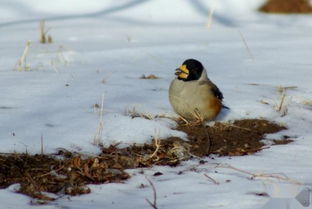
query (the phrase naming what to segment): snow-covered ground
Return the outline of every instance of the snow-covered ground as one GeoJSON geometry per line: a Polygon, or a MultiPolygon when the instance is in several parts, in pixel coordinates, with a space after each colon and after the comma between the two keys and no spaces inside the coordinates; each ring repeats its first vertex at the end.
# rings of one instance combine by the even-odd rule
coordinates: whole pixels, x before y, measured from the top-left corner
{"type": "MultiPolygon", "coordinates": [[[[168,102],[168,87],[174,76],[174,71],[186,58],[195,58],[201,61],[208,70],[208,75],[224,93],[226,105],[232,110],[219,116],[218,120],[223,121],[246,118],[266,118],[286,125],[288,130],[267,137],[272,139],[282,135],[290,135],[296,141],[287,145],[270,147],[252,156],[235,157],[207,158],[208,164],[199,164],[198,160],[187,161],[177,168],[159,167],[144,169],[144,175],[138,169],[129,171],[132,177],[123,184],[93,185],[91,194],[75,197],[63,197],[49,205],[39,207],[48,209],[67,208],[73,209],[94,208],[150,208],[145,198],[152,200],[151,186],[140,188],[140,184],[149,185],[145,177],[152,179],[157,191],[159,208],[177,209],[196,208],[237,208],[241,209],[260,208],[268,201],[269,197],[255,196],[254,192],[265,192],[271,194],[279,190],[286,191],[283,197],[292,196],[299,186],[289,185],[274,179],[265,178],[250,180],[246,174],[227,168],[215,168],[216,164],[229,165],[255,173],[281,173],[296,181],[306,184],[312,183],[312,130],[312,70],[311,52],[312,44],[312,17],[308,15],[267,15],[256,12],[256,8],[262,4],[262,0],[186,1],[178,0],[92,0],[43,1],[1,0],[0,17],[0,142],[0,152],[20,152],[37,153],[41,151],[42,140],[45,153],[52,153],[61,148],[88,153],[99,153],[96,143],[100,142],[106,144],[120,142],[124,144],[149,142],[158,132],[161,139],[170,136],[186,137],[183,133],[171,130],[176,124],[168,119],[147,120],[143,118],[133,118],[127,113],[133,111],[150,115],[176,116],[168,102]],[[287,114],[283,117],[273,108],[280,103],[280,96],[277,92],[277,86],[295,86],[286,91],[287,114]],[[39,21],[44,18],[54,44],[46,45],[39,44],[39,21]],[[31,43],[26,58],[27,71],[17,71],[16,66],[29,39],[31,43]],[[143,75],[153,74],[161,78],[154,80],[138,79],[143,75]],[[101,119],[103,123],[102,136],[95,139],[101,119]],[[214,185],[204,174],[208,174],[221,184],[214,185]],[[152,174],[160,170],[164,175],[156,177],[152,174]],[[212,20],[208,15],[213,10],[212,20]],[[103,101],[103,115],[100,107],[103,101]]],[[[0,190],[1,208],[33,208],[28,197],[14,193],[14,185],[5,190],[0,190]]]]}

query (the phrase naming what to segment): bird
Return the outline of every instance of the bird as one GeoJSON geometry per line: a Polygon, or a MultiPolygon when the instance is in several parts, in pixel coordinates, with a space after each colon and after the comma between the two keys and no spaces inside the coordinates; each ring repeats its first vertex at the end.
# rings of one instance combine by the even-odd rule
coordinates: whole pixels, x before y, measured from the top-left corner
{"type": "Polygon", "coordinates": [[[200,120],[201,121],[209,121],[215,119],[220,112],[222,108],[230,109],[224,105],[223,105],[222,101],[224,97],[222,93],[219,89],[207,76],[207,72],[202,63],[195,59],[186,59],[182,64],[175,72],[176,77],[171,83],[169,89],[169,100],[175,112],[179,115],[184,119],[188,121],[200,120]]]}

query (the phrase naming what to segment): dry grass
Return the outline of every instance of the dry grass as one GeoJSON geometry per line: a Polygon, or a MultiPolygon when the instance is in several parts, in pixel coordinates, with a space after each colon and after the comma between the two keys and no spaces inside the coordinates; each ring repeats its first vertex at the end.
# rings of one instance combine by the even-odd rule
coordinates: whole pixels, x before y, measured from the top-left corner
{"type": "Polygon", "coordinates": [[[312,106],[312,100],[304,100],[302,103],[305,105],[310,106],[312,106]]]}
{"type": "Polygon", "coordinates": [[[148,79],[152,80],[159,79],[159,77],[155,76],[157,75],[152,74],[145,76],[145,74],[144,74],[139,78],[142,79],[148,79]]]}
{"type": "Polygon", "coordinates": [[[287,96],[286,91],[290,89],[295,89],[298,87],[294,86],[288,86],[282,87],[284,86],[279,86],[275,88],[277,88],[277,92],[280,98],[279,100],[280,102],[274,106],[274,109],[278,112],[279,112],[281,117],[287,115],[288,109],[287,96]]]}
{"type": "Polygon", "coordinates": [[[212,4],[209,10],[208,19],[206,26],[209,30],[210,29],[212,24],[213,19],[213,15],[215,8],[215,4],[212,4]]]}
{"type": "Polygon", "coordinates": [[[132,107],[132,109],[126,109],[125,111],[125,115],[127,115],[131,117],[132,118],[136,118],[138,117],[143,118],[149,120],[154,120],[155,118],[164,117],[166,116],[151,115],[153,114],[144,113],[140,112],[135,108],[137,107],[132,107]]]}
{"type": "Polygon", "coordinates": [[[93,142],[95,145],[99,145],[102,144],[102,134],[104,126],[103,113],[104,115],[104,93],[102,96],[101,105],[95,104],[94,107],[95,109],[99,109],[99,120],[98,125],[96,131],[96,133],[94,137],[93,142]]]}
{"type": "Polygon", "coordinates": [[[47,35],[49,30],[48,28],[46,31],[45,26],[45,20],[41,20],[39,26],[39,42],[43,44],[49,43],[49,44],[53,42],[52,37],[49,35],[47,35]]]}
{"type": "Polygon", "coordinates": [[[217,185],[221,184],[207,174],[205,172],[204,176],[213,183],[217,185]]]}
{"type": "Polygon", "coordinates": [[[221,165],[217,165],[216,168],[224,168],[234,170],[238,172],[243,173],[248,175],[250,179],[277,179],[277,180],[293,184],[303,185],[303,183],[298,181],[294,179],[292,179],[282,174],[278,174],[270,173],[272,174],[262,173],[254,173],[241,169],[235,167],[227,164],[219,164],[221,165]]]}
{"type": "Polygon", "coordinates": [[[27,40],[26,45],[21,56],[18,61],[15,68],[18,71],[28,71],[30,70],[30,66],[31,65],[27,64],[26,60],[29,50],[31,43],[32,42],[28,41],[27,40]]]}
{"type": "Polygon", "coordinates": [[[158,118],[165,118],[176,121],[180,119],[178,119],[169,115],[164,114],[160,114],[152,115],[154,114],[145,113],[138,111],[136,107],[131,107],[133,108],[127,108],[125,111],[125,115],[130,116],[132,118],[139,118],[137,117],[143,118],[149,120],[154,120],[158,118]]]}
{"type": "Polygon", "coordinates": [[[241,38],[248,53],[250,58],[252,59],[250,60],[254,60],[254,57],[251,51],[245,38],[241,31],[239,29],[239,33],[241,38]]]}
{"type": "Polygon", "coordinates": [[[159,138],[159,130],[155,130],[155,135],[154,139],[155,147],[156,147],[154,152],[150,155],[150,158],[152,158],[156,156],[157,158],[157,153],[160,148],[161,144],[161,142],[159,138]]]}
{"type": "MultiPolygon", "coordinates": [[[[288,112],[288,100],[287,91],[289,90],[293,90],[299,88],[296,86],[276,86],[276,91],[278,95],[278,99],[277,103],[274,104],[274,102],[263,99],[259,100],[260,103],[263,104],[267,105],[272,106],[275,111],[279,112],[281,117],[284,117],[288,112]]],[[[251,83],[247,85],[259,86],[263,84],[251,83]]]]}
{"type": "Polygon", "coordinates": [[[146,198],[146,200],[150,206],[154,209],[158,209],[157,204],[157,192],[155,187],[153,183],[150,179],[146,178],[151,187],[153,191],[153,201],[150,201],[150,200],[146,198]]]}

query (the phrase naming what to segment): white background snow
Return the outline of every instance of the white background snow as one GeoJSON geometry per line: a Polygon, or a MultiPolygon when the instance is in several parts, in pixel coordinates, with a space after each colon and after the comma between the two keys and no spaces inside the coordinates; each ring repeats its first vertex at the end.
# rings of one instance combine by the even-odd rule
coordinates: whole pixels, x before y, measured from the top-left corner
{"type": "Polygon", "coordinates": [[[57,0],[53,1],[21,0],[0,0],[0,153],[21,152],[40,153],[42,139],[45,153],[52,153],[61,148],[88,153],[98,153],[99,149],[94,145],[96,132],[100,119],[99,108],[94,108],[95,103],[101,105],[103,97],[103,131],[101,139],[105,145],[118,142],[125,144],[149,142],[159,131],[159,137],[175,136],[186,137],[183,133],[171,130],[176,124],[168,119],[147,120],[143,118],[132,118],[126,113],[132,110],[150,115],[176,116],[168,102],[168,87],[174,76],[174,71],[186,58],[195,58],[201,61],[208,70],[208,75],[220,88],[231,111],[221,114],[218,120],[223,121],[246,118],[265,118],[286,125],[289,129],[267,138],[275,138],[287,134],[296,140],[291,144],[271,147],[252,156],[207,158],[208,164],[200,165],[197,160],[188,161],[175,168],[159,167],[144,169],[143,175],[139,169],[127,171],[133,176],[123,184],[91,185],[91,194],[74,197],[62,197],[47,206],[32,206],[28,197],[15,193],[15,185],[0,191],[1,208],[45,208],[49,209],[118,208],[150,208],[145,199],[152,199],[152,187],[138,188],[142,184],[148,185],[146,176],[153,181],[157,190],[159,208],[177,209],[197,208],[223,208],[240,209],[261,208],[270,198],[255,196],[253,192],[266,192],[273,195],[274,191],[285,190],[287,196],[294,196],[290,192],[299,187],[284,189],[286,183],[266,178],[251,180],[244,174],[227,168],[216,168],[216,164],[229,165],[255,173],[280,173],[304,184],[312,183],[312,106],[312,59],[312,17],[308,15],[274,15],[260,14],[255,10],[265,1],[261,0],[225,0],[221,1],[181,0],[92,0],[57,0]],[[276,90],[278,86],[296,86],[286,91],[288,114],[283,117],[273,109],[281,100],[276,90]],[[50,45],[39,44],[38,28],[40,19],[44,19],[54,42],[50,45]],[[26,61],[31,71],[15,71],[16,65],[29,39],[31,43],[26,61]],[[161,78],[156,80],[139,80],[139,76],[153,74],[161,78]],[[221,184],[215,186],[204,174],[211,176],[221,184]],[[213,10],[212,24],[207,28],[209,12],[213,10]],[[164,175],[157,177],[152,176],[155,171],[161,171],[164,175]]]}

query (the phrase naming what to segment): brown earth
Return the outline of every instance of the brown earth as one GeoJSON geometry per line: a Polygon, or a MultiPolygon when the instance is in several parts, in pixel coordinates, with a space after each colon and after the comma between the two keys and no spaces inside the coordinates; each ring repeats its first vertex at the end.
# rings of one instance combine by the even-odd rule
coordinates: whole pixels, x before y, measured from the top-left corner
{"type": "MultiPolygon", "coordinates": [[[[118,148],[118,145],[112,145],[108,147],[102,147],[102,153],[95,157],[86,156],[61,150],[54,155],[4,154],[0,156],[0,188],[5,188],[12,184],[17,183],[21,185],[19,192],[35,198],[35,203],[42,204],[55,200],[55,197],[50,197],[42,192],[48,192],[58,194],[77,195],[89,193],[90,189],[85,185],[94,184],[116,182],[121,182],[130,176],[123,170],[131,168],[150,167],[154,165],[162,165],[177,166],[181,161],[189,159],[193,157],[202,157],[211,154],[215,154],[221,156],[235,156],[252,154],[263,149],[264,145],[261,139],[265,138],[265,134],[272,133],[285,129],[285,127],[265,120],[239,120],[232,123],[216,123],[212,126],[205,127],[202,125],[188,125],[181,123],[178,124],[177,130],[183,131],[188,135],[189,141],[185,141],[179,138],[174,137],[159,140],[155,139],[152,144],[134,145],[124,148],[118,148]]],[[[273,144],[286,144],[292,141],[287,135],[280,139],[272,140],[273,144]]]]}
{"type": "MultiPolygon", "coordinates": [[[[177,129],[187,133],[191,142],[192,146],[192,152],[197,156],[204,156],[210,154],[216,154],[222,156],[237,156],[252,154],[262,149],[265,144],[260,140],[264,138],[264,134],[274,133],[284,129],[286,129],[286,127],[264,120],[244,119],[246,120],[239,120],[232,123],[217,123],[211,127],[203,127],[202,125],[194,126],[181,126],[177,129]]],[[[275,140],[274,143],[278,144],[281,140],[275,140]]]]}
{"type": "Polygon", "coordinates": [[[282,13],[286,14],[297,13],[310,13],[312,12],[312,8],[310,4],[309,0],[268,0],[263,6],[259,8],[259,11],[267,13],[282,13]]]}

